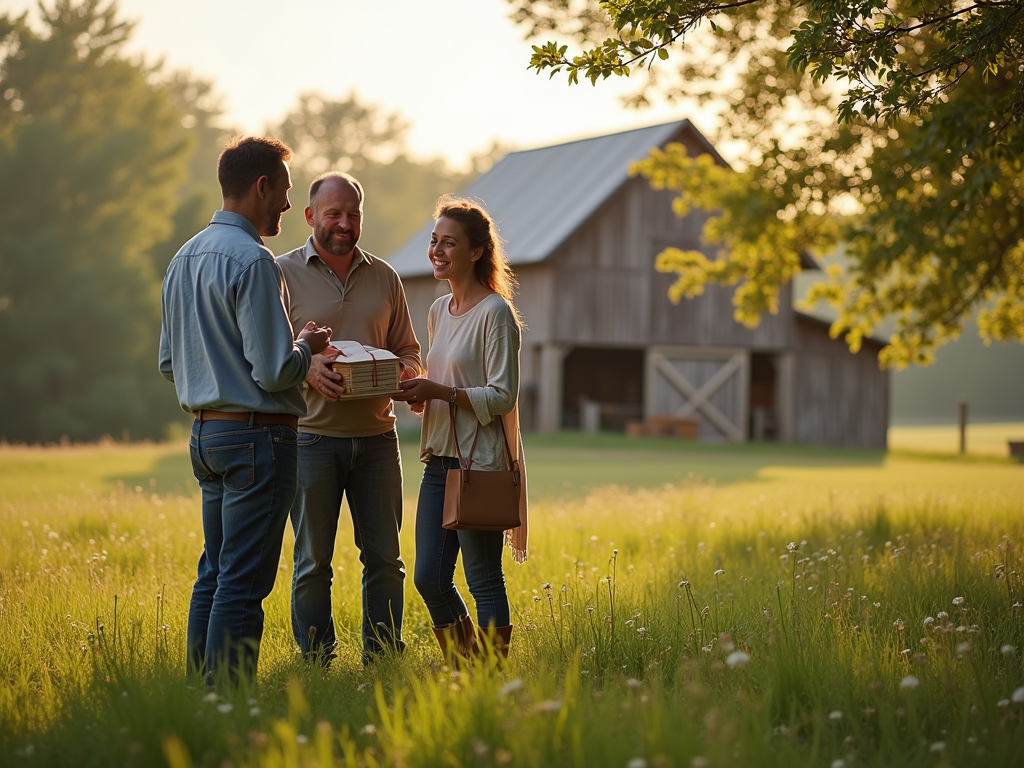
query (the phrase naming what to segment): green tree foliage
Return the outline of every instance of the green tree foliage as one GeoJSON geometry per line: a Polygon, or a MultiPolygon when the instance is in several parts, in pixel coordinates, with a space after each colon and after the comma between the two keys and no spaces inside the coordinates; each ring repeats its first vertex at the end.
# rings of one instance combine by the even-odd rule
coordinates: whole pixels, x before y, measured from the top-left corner
{"type": "Polygon", "coordinates": [[[330,100],[315,94],[303,94],[295,109],[278,125],[268,130],[293,148],[292,172],[294,189],[291,198],[295,210],[284,217],[281,234],[274,243],[275,251],[282,252],[301,245],[311,232],[302,215],[310,182],[320,173],[334,169],[349,172],[361,181],[365,194],[365,213],[361,246],[380,257],[387,257],[410,237],[429,215],[436,199],[442,193],[457,191],[486,166],[488,160],[483,154],[475,159],[473,168],[468,174],[451,170],[441,160],[419,161],[409,157],[405,145],[406,124],[398,114],[385,114],[375,105],[361,103],[353,93],[343,100],[330,100]]]}
{"type": "Polygon", "coordinates": [[[965,319],[978,309],[982,338],[1024,341],[1024,167],[1024,2],[870,1],[853,4],[824,0],[795,3],[761,0],[734,3],[687,0],[511,0],[515,17],[534,36],[551,35],[583,47],[578,55],[569,56],[567,42],[549,42],[535,47],[530,66],[596,82],[613,75],[633,76],[641,85],[630,101],[640,106],[653,97],[690,98],[721,113],[716,139],[740,148],[735,171],[669,146],[634,167],[657,187],[677,189],[679,214],[694,206],[715,212],[703,230],[708,253],[670,249],[658,256],[657,268],[678,274],[672,298],[698,295],[708,283],[736,284],[736,319],[749,325],[776,308],[780,288],[799,271],[799,253],[827,254],[843,243],[845,269],[833,266],[808,299],[829,301],[839,314],[831,332],[844,336],[853,350],[886,316],[895,318],[896,329],[882,355],[883,364],[928,363],[936,346],[958,335],[965,319]],[[673,71],[661,63],[672,56],[679,64],[673,71]]]}
{"type": "Polygon", "coordinates": [[[158,71],[122,53],[131,26],[117,19],[115,6],[95,0],[61,0],[40,7],[41,23],[31,26],[26,16],[0,16],[0,179],[0,369],[0,438],[18,441],[95,438],[104,435],[159,436],[174,408],[173,397],[154,369],[159,322],[159,277],[153,247],[170,236],[192,138],[182,120],[189,116],[179,108],[180,83],[160,81],[158,71]]]}

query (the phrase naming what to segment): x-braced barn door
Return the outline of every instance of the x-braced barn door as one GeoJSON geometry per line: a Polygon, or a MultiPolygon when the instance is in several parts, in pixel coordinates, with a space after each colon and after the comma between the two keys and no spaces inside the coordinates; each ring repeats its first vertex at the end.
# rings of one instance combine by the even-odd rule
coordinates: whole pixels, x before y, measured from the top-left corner
{"type": "Polygon", "coordinates": [[[647,350],[645,418],[661,414],[699,419],[700,425],[699,437],[709,440],[727,440],[738,444],[747,439],[749,362],[749,351],[741,349],[709,347],[652,347],[647,350]]]}

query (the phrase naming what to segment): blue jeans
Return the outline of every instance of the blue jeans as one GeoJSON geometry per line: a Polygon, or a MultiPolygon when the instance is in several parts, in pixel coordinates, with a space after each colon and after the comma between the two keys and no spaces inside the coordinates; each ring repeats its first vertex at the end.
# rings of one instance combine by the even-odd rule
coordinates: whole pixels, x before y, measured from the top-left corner
{"type": "Polygon", "coordinates": [[[445,486],[447,470],[458,466],[458,458],[433,456],[425,466],[420,487],[416,521],[416,558],[413,583],[425,602],[435,627],[449,626],[468,614],[468,609],[454,582],[456,562],[461,549],[469,590],[476,604],[478,626],[510,626],[510,614],[502,567],[504,532],[492,531],[447,530],[442,527],[445,486]]]}
{"type": "Polygon", "coordinates": [[[333,656],[337,641],[331,607],[332,562],[343,495],[348,499],[362,571],[362,638],[364,658],[387,647],[402,649],[401,632],[403,613],[405,567],[400,555],[399,536],[402,522],[403,502],[402,474],[397,434],[393,429],[385,434],[358,438],[338,438],[308,433],[299,434],[298,490],[291,514],[295,537],[291,611],[294,637],[304,656],[328,663],[333,656]]]}
{"type": "Polygon", "coordinates": [[[264,624],[263,601],[272,590],[278,572],[283,534],[296,486],[296,429],[283,425],[254,426],[228,421],[194,422],[190,442],[192,467],[202,492],[202,515],[204,546],[191,599],[187,628],[188,670],[208,675],[225,669],[231,678],[255,675],[264,624]]]}

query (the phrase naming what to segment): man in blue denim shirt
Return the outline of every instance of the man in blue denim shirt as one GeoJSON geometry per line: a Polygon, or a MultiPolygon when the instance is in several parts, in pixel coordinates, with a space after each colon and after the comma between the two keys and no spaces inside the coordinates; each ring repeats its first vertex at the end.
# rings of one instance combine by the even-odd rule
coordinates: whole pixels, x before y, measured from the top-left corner
{"type": "Polygon", "coordinates": [[[282,298],[282,275],[262,237],[279,234],[281,217],[288,207],[290,149],[278,141],[249,137],[229,145],[219,157],[218,174],[224,201],[208,228],[188,241],[169,263],[163,286],[159,369],[174,384],[182,409],[195,415],[190,444],[193,469],[202,491],[202,518],[205,543],[190,604],[187,635],[188,669],[213,681],[215,673],[254,678],[264,623],[262,602],[274,586],[289,508],[295,495],[297,419],[306,413],[300,387],[314,354],[322,352],[330,340],[330,330],[309,322],[295,342],[282,298]]]}

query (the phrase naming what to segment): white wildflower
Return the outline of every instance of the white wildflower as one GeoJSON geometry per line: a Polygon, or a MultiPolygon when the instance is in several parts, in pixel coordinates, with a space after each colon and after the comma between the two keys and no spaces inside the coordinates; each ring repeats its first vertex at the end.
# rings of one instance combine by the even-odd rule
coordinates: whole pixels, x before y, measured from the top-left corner
{"type": "Polygon", "coordinates": [[[537,703],[535,710],[542,713],[556,713],[560,711],[562,707],[562,702],[559,700],[547,700],[537,703]]]}
{"type": "Polygon", "coordinates": [[[220,713],[225,714],[229,713],[233,710],[233,706],[230,702],[225,702],[217,705],[217,709],[220,713]]]}
{"type": "Polygon", "coordinates": [[[1001,654],[1008,657],[1012,657],[1016,654],[1016,650],[1015,646],[1008,644],[1003,644],[1000,649],[1001,654]]]}
{"type": "Polygon", "coordinates": [[[643,758],[639,757],[635,757],[627,763],[627,768],[647,768],[647,761],[643,758]]]}
{"type": "Polygon", "coordinates": [[[943,752],[946,748],[946,743],[942,741],[938,741],[931,744],[929,748],[932,753],[939,753],[943,752]]]}
{"type": "Polygon", "coordinates": [[[1024,687],[1019,687],[1012,692],[1011,698],[1012,702],[1019,704],[1024,704],[1024,687]]]}
{"type": "Polygon", "coordinates": [[[845,760],[841,759],[834,759],[831,764],[831,768],[845,768],[846,764],[845,760]]]}
{"type": "Polygon", "coordinates": [[[923,624],[926,628],[927,627],[934,623],[935,621],[934,617],[930,616],[929,616],[924,619],[923,624]]]}
{"type": "Polygon", "coordinates": [[[702,756],[696,756],[690,760],[690,764],[691,768],[707,768],[708,764],[708,760],[702,756]]]}
{"type": "Polygon", "coordinates": [[[970,653],[971,647],[969,642],[961,642],[956,649],[956,653],[957,657],[962,658],[966,658],[970,653]]]}
{"type": "Polygon", "coordinates": [[[367,724],[362,728],[360,732],[365,735],[374,735],[377,729],[376,729],[375,725],[371,724],[367,724]]]}
{"type": "MultiPolygon", "coordinates": [[[[952,604],[958,606],[964,604],[964,598],[961,596],[953,598],[952,604]]],[[[945,745],[943,742],[936,742],[943,745],[943,749],[945,745]]]]}
{"type": "Polygon", "coordinates": [[[828,718],[833,722],[837,722],[841,721],[843,717],[843,712],[836,710],[829,713],[828,718]]]}
{"type": "Polygon", "coordinates": [[[637,679],[633,678],[629,678],[626,682],[627,687],[632,688],[637,688],[641,687],[642,683],[637,679]]]}
{"type": "Polygon", "coordinates": [[[522,679],[517,678],[505,684],[500,690],[500,694],[502,697],[506,697],[523,689],[525,685],[522,679]]]}
{"type": "Polygon", "coordinates": [[[741,668],[747,665],[750,660],[750,656],[746,653],[742,651],[733,651],[726,659],[726,664],[731,668],[741,668]]]}
{"type": "Polygon", "coordinates": [[[908,675],[901,680],[899,686],[901,689],[908,690],[912,690],[917,689],[920,685],[920,680],[914,676],[908,675]]]}

